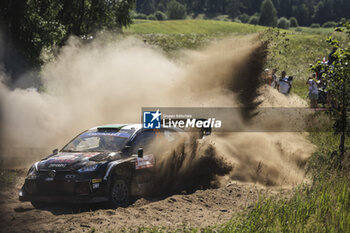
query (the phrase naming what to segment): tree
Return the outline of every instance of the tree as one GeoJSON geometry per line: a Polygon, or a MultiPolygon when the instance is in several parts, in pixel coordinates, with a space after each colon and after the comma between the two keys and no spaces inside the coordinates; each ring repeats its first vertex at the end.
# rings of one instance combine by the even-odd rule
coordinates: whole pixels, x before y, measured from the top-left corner
{"type": "Polygon", "coordinates": [[[290,23],[290,27],[298,27],[299,26],[298,23],[297,19],[294,17],[292,17],[289,19],[290,23]]]}
{"type": "Polygon", "coordinates": [[[227,8],[227,11],[231,18],[234,18],[239,16],[240,14],[240,8],[239,10],[240,4],[240,0],[229,0],[227,8]]]}
{"type": "Polygon", "coordinates": [[[242,14],[238,17],[241,21],[243,23],[247,23],[248,22],[250,17],[248,16],[250,15],[248,15],[244,13],[242,14]]]}
{"type": "Polygon", "coordinates": [[[141,6],[140,5],[140,10],[139,10],[140,12],[145,14],[148,15],[153,14],[156,10],[156,8],[154,0],[146,0],[146,2],[145,0],[141,6]]]}
{"type": "Polygon", "coordinates": [[[61,47],[71,34],[84,38],[88,38],[97,31],[102,29],[113,30],[119,30],[123,27],[130,25],[132,21],[130,14],[134,4],[134,0],[68,0],[2,0],[0,3],[0,25],[4,31],[6,52],[5,61],[0,61],[5,64],[5,68],[7,72],[11,73],[11,69],[17,70],[22,67],[17,67],[11,68],[6,60],[14,53],[19,53],[30,66],[40,66],[43,62],[40,58],[42,48],[50,48],[56,45],[61,47]]]}
{"type": "Polygon", "coordinates": [[[264,0],[262,3],[261,7],[260,12],[259,24],[264,26],[268,26],[275,27],[277,23],[277,11],[274,6],[272,1],[270,0],[264,0]]]}
{"type": "Polygon", "coordinates": [[[289,29],[290,25],[290,23],[288,19],[284,17],[282,17],[278,20],[277,27],[280,28],[285,29],[289,29]]]}
{"type": "MultiPolygon", "coordinates": [[[[331,64],[325,68],[327,71],[323,77],[327,83],[328,93],[335,104],[329,108],[330,115],[334,122],[333,126],[335,134],[340,134],[339,153],[338,160],[340,168],[345,154],[345,138],[350,135],[350,72],[350,47],[348,43],[342,46],[338,41],[331,37],[326,40],[334,49],[334,53],[330,57],[331,64]]],[[[350,40],[350,20],[341,28],[337,28],[336,31],[344,32],[350,40]]],[[[323,69],[321,61],[318,61],[312,68],[313,71],[317,71],[323,69]]]]}
{"type": "Polygon", "coordinates": [[[255,15],[253,15],[249,18],[248,23],[249,24],[257,25],[259,22],[259,16],[255,15]]]}
{"type": "Polygon", "coordinates": [[[166,20],[167,18],[166,14],[162,13],[164,12],[158,11],[154,14],[157,20],[166,20]]]}
{"type": "Polygon", "coordinates": [[[301,4],[299,5],[298,5],[293,13],[297,19],[299,24],[303,26],[310,25],[311,21],[311,14],[306,5],[307,4],[301,4]]]}
{"type": "Polygon", "coordinates": [[[321,0],[315,7],[315,11],[313,17],[314,21],[321,24],[325,22],[330,21],[335,18],[334,11],[333,2],[335,1],[325,0],[321,0]]]}
{"type": "Polygon", "coordinates": [[[169,19],[182,19],[186,18],[186,7],[182,4],[176,1],[177,0],[173,0],[169,2],[167,8],[167,14],[169,19]]]}

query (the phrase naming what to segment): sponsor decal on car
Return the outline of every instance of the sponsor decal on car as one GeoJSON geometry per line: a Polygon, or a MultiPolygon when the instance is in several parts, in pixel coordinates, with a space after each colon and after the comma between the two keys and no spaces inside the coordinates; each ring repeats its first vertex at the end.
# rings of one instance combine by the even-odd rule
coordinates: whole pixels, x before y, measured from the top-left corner
{"type": "Polygon", "coordinates": [[[130,137],[130,134],[125,132],[88,132],[81,135],[86,137],[101,136],[107,136],[122,137],[126,138],[130,137]]]}
{"type": "Polygon", "coordinates": [[[153,155],[146,155],[142,158],[137,158],[135,163],[135,167],[137,170],[146,168],[150,168],[154,166],[154,159],[153,155]]]}

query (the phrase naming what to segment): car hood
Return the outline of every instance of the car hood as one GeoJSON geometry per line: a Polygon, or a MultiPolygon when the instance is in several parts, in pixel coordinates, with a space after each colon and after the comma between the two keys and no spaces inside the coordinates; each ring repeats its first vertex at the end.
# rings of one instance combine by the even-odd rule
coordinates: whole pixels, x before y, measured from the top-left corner
{"type": "Polygon", "coordinates": [[[85,152],[87,153],[79,152],[59,152],[59,153],[41,161],[38,164],[38,170],[53,170],[51,169],[59,170],[75,170],[80,168],[86,165],[90,160],[95,161],[100,161],[104,160],[108,157],[110,153],[100,152],[85,152]]]}

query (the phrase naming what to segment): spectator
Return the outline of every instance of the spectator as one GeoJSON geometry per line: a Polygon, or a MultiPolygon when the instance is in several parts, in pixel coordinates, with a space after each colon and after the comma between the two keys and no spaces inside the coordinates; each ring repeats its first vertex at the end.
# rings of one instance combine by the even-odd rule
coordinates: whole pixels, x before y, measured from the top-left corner
{"type": "Polygon", "coordinates": [[[278,82],[278,86],[277,88],[279,92],[287,96],[288,96],[291,90],[292,86],[291,81],[287,75],[286,77],[286,71],[282,71],[281,75],[282,75],[278,82]]]}
{"type": "Polygon", "coordinates": [[[336,56],[333,54],[336,52],[337,48],[335,47],[333,47],[332,51],[329,53],[328,58],[328,65],[332,65],[332,63],[336,60],[336,56]]]}
{"type": "Polygon", "coordinates": [[[277,88],[278,84],[276,83],[278,83],[278,79],[276,74],[277,70],[275,67],[272,72],[271,81],[270,85],[272,86],[270,87],[277,88]]]}
{"type": "Polygon", "coordinates": [[[309,77],[309,78],[306,83],[307,84],[309,85],[309,94],[310,104],[311,108],[317,108],[318,102],[317,104],[318,98],[318,93],[319,95],[318,87],[317,83],[315,79],[316,75],[313,75],[313,77],[309,77]]]}
{"type": "Polygon", "coordinates": [[[269,69],[266,68],[263,73],[262,76],[263,76],[263,80],[268,83],[269,86],[271,82],[271,78],[270,74],[269,69]]]}

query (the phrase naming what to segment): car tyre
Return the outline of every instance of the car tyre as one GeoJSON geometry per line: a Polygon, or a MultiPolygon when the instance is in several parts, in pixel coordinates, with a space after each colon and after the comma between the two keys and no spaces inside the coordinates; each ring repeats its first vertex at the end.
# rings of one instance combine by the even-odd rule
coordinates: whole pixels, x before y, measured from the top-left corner
{"type": "Polygon", "coordinates": [[[114,179],[113,180],[111,185],[110,194],[110,201],[112,208],[125,207],[129,206],[130,198],[130,184],[129,180],[123,177],[118,177],[114,179]]]}
{"type": "Polygon", "coordinates": [[[41,208],[45,207],[45,203],[41,202],[33,201],[31,201],[31,205],[32,204],[34,208],[39,209],[43,209],[41,208]]]}

